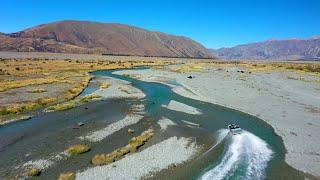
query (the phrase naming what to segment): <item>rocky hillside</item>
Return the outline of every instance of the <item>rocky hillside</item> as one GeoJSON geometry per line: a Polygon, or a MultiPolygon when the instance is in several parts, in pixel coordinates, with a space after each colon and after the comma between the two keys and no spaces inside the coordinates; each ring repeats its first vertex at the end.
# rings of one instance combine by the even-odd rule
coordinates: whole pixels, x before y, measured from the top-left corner
{"type": "Polygon", "coordinates": [[[213,56],[205,47],[189,38],[179,36],[175,36],[159,32],[150,31],[136,27],[126,25],[118,24],[99,23],[86,21],[62,21],[60,22],[50,23],[27,29],[20,32],[9,34],[0,33],[0,51],[16,51],[39,52],[77,53],[111,54],[118,55],[160,56],[177,57],[187,57],[208,58],[213,56]]]}
{"type": "Polygon", "coordinates": [[[237,46],[230,48],[223,48],[215,50],[211,50],[215,56],[221,59],[235,59],[266,60],[270,59],[277,60],[289,60],[312,59],[320,59],[320,36],[316,36],[309,39],[300,39],[278,40],[270,40],[263,42],[246,44],[237,46]]]}

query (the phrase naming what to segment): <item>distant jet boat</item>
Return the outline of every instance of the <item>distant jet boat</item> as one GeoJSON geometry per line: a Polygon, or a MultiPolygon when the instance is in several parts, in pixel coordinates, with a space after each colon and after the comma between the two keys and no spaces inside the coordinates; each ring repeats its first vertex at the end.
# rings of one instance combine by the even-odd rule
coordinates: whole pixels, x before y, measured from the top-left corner
{"type": "Polygon", "coordinates": [[[234,124],[229,124],[228,127],[230,131],[233,135],[241,134],[242,132],[242,130],[238,125],[234,124]]]}

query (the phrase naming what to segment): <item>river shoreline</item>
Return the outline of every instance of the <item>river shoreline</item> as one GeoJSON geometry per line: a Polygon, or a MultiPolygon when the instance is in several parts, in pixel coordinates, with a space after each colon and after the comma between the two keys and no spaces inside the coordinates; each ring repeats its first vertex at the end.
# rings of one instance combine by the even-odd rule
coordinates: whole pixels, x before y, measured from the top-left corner
{"type": "Polygon", "coordinates": [[[151,69],[145,70],[127,70],[115,72],[117,74],[128,75],[141,80],[151,82],[157,82],[165,84],[173,88],[173,91],[181,95],[191,98],[220,105],[244,112],[259,117],[269,124],[274,127],[276,133],[281,136],[287,149],[286,158],[286,162],[293,167],[302,171],[316,176],[320,176],[320,168],[317,163],[320,161],[320,156],[316,153],[320,151],[320,146],[315,143],[320,136],[320,134],[316,127],[319,123],[317,120],[319,116],[318,110],[320,109],[319,97],[316,91],[317,83],[307,82],[296,80],[287,79],[287,77],[296,75],[291,72],[286,72],[260,73],[250,74],[246,73],[244,77],[240,77],[245,79],[239,79],[239,68],[232,67],[224,70],[214,68],[183,73],[179,73],[168,70],[151,69]],[[178,86],[170,82],[178,82],[178,86]],[[186,78],[192,74],[192,79],[186,78]],[[312,113],[308,107],[313,109],[312,113]],[[286,83],[289,87],[284,86],[286,83]],[[290,89],[294,87],[298,89],[290,89]]]}
{"type": "MultiPolygon", "coordinates": [[[[85,132],[78,131],[69,136],[78,142],[84,141],[92,145],[93,150],[83,156],[71,157],[62,162],[57,162],[45,171],[41,177],[46,178],[56,177],[58,173],[68,170],[76,172],[78,176],[86,179],[106,175],[113,177],[113,173],[104,172],[107,168],[116,174],[122,172],[124,168],[132,169],[134,164],[141,168],[144,163],[134,163],[129,167],[121,165],[147,158],[153,167],[146,172],[135,171],[134,177],[155,178],[168,177],[169,179],[197,177],[199,173],[223,157],[229,158],[227,154],[233,147],[246,147],[245,144],[251,146],[256,142],[262,146],[254,151],[243,149],[244,154],[254,153],[249,158],[261,159],[265,158],[263,164],[260,169],[254,170],[256,178],[263,178],[266,170],[268,178],[283,177],[287,178],[292,177],[298,179],[309,176],[288,167],[284,161],[284,149],[282,139],[275,136],[274,130],[256,117],[208,103],[203,99],[197,89],[186,87],[182,81],[186,74],[173,74],[175,76],[158,78],[153,75],[143,76],[146,81],[150,80],[162,83],[147,83],[122,76],[113,76],[110,71],[96,71],[91,74],[95,77],[82,95],[94,93],[102,96],[102,100],[96,100],[63,112],[54,112],[47,114],[65,114],[76,121],[93,123],[94,127],[85,132]],[[125,145],[131,136],[128,129],[135,129],[134,134],[138,134],[148,128],[155,128],[155,137],[136,153],[128,155],[118,162],[96,168],[89,163],[92,156],[97,153],[106,153],[125,145]],[[225,125],[232,122],[239,122],[248,132],[244,133],[247,140],[234,144],[230,142],[237,142],[236,137],[226,136],[219,140],[221,130],[226,133],[225,125]],[[112,101],[113,98],[124,105],[125,109],[109,106],[121,111],[121,117],[111,121],[103,118],[105,101],[112,101]],[[186,152],[194,152],[186,156],[175,156],[176,160],[172,160],[170,152],[181,139],[185,142],[181,144],[193,144],[189,150],[183,148],[177,149],[178,154],[186,152]],[[175,140],[156,151],[159,144],[174,137],[175,140]],[[254,152],[269,152],[275,156],[272,160],[270,156],[261,156],[254,152]],[[112,81],[111,88],[101,89],[101,84],[112,81]],[[173,161],[163,161],[152,157],[163,157],[165,156],[173,161]],[[137,115],[137,120],[125,118],[132,113],[137,115]],[[93,138],[88,139],[78,138],[90,135],[94,132],[93,141],[89,141],[93,138]],[[81,116],[76,114],[85,114],[84,109],[92,115],[91,117],[81,116]],[[99,112],[95,109],[97,104],[101,104],[99,112]],[[284,173],[278,173],[277,168],[283,169],[284,173]],[[98,113],[102,116],[97,119],[94,112],[98,113]],[[271,165],[266,168],[266,163],[270,160],[271,165]],[[212,147],[216,142],[220,148],[212,147]],[[85,121],[80,121],[81,118],[88,119],[85,121]],[[102,126],[96,123],[101,121],[102,126]],[[248,136],[249,132],[254,133],[248,136]],[[69,164],[75,162],[77,164],[69,164]]],[[[137,69],[133,70],[116,70],[114,74],[134,72],[136,78],[138,73],[152,72],[159,75],[159,71],[151,69],[137,69]]],[[[32,162],[40,157],[33,156],[37,158],[26,158],[32,162]]],[[[127,171],[122,178],[124,178],[132,172],[127,171]]],[[[242,175],[241,174],[234,174],[234,178],[242,175]]],[[[202,77],[200,72],[196,77],[202,77]]],[[[46,121],[52,121],[53,116],[46,121]]],[[[36,121],[32,118],[29,122],[36,121]]],[[[168,70],[160,73],[168,73],[168,70]]],[[[259,161],[253,164],[259,165],[259,161]]],[[[43,139],[44,143],[49,143],[43,139]]]]}

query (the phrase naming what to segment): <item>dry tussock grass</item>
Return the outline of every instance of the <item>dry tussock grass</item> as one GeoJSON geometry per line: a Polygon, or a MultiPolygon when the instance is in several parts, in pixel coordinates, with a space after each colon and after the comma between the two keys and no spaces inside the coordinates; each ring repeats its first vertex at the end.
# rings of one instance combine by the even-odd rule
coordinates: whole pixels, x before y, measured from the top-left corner
{"type": "Polygon", "coordinates": [[[47,90],[42,88],[38,88],[40,89],[34,89],[26,91],[29,93],[40,93],[47,92],[47,90]]]}
{"type": "Polygon", "coordinates": [[[61,173],[58,179],[59,180],[75,180],[76,178],[76,174],[73,172],[69,172],[65,173],[61,173]]]}
{"type": "Polygon", "coordinates": [[[0,82],[0,92],[5,91],[9,89],[17,88],[34,85],[47,84],[49,84],[59,82],[69,83],[68,81],[64,80],[57,79],[51,78],[40,78],[36,79],[25,79],[21,80],[5,81],[0,82]]]}
{"type": "MultiPolygon", "coordinates": [[[[155,58],[148,60],[144,57],[143,60],[137,60],[133,61],[126,57],[120,57],[116,60],[107,61],[103,60],[88,60],[84,61],[72,60],[21,60],[23,59],[15,60],[4,60],[0,61],[0,93],[4,93],[4,96],[10,98],[10,93],[6,93],[10,90],[22,88],[27,86],[31,88],[37,85],[46,85],[46,89],[58,84],[65,84],[64,87],[68,87],[65,92],[59,92],[61,95],[52,94],[52,98],[49,94],[48,99],[42,99],[38,100],[37,95],[40,91],[34,90],[30,95],[34,94],[34,96],[29,102],[20,102],[18,101],[7,105],[0,104],[0,115],[17,114],[24,113],[30,111],[32,111],[45,105],[51,105],[74,99],[77,96],[86,88],[91,78],[90,76],[90,72],[98,70],[106,70],[124,68],[131,68],[137,66],[152,66],[168,64],[170,60],[158,60],[155,58]]],[[[73,107],[71,105],[67,105],[61,109],[73,107]]],[[[19,93],[22,97],[28,90],[24,92],[19,93]]],[[[0,121],[7,119],[0,117],[0,121]]],[[[108,85],[104,85],[106,88],[108,85]]]]}
{"type": "Polygon", "coordinates": [[[46,112],[57,111],[62,111],[74,108],[88,102],[92,100],[101,98],[101,96],[96,94],[89,94],[89,95],[78,97],[72,100],[62,103],[51,106],[45,109],[46,112]]]}
{"type": "Polygon", "coordinates": [[[171,68],[171,71],[182,73],[200,71],[208,67],[214,67],[223,69],[226,67],[238,67],[245,68],[248,70],[255,72],[266,72],[278,70],[284,71],[285,70],[291,70],[295,71],[299,73],[310,73],[319,75],[320,73],[320,63],[307,63],[285,62],[266,62],[244,61],[222,61],[212,60],[214,61],[188,62],[183,64],[183,65],[176,67],[171,68]]]}
{"type": "Polygon", "coordinates": [[[111,86],[111,84],[106,82],[102,83],[101,82],[100,89],[106,89],[111,86]]]}
{"type": "MultiPolygon", "coordinates": [[[[51,104],[55,102],[56,100],[55,98],[47,97],[45,98],[40,98],[35,101],[36,102],[23,103],[11,104],[13,105],[2,107],[0,110],[0,115],[18,114],[26,112],[31,111],[40,107],[45,106],[49,104],[51,104]]],[[[0,121],[1,123],[1,119],[0,121]]]]}
{"type": "Polygon", "coordinates": [[[72,155],[81,154],[89,151],[90,149],[91,148],[87,145],[83,144],[78,144],[76,145],[70,146],[66,151],[70,154],[72,155]]]}
{"type": "Polygon", "coordinates": [[[135,137],[133,137],[129,142],[129,144],[110,153],[106,154],[98,154],[93,157],[91,161],[93,165],[103,165],[111,163],[116,161],[120,159],[125,155],[129,153],[133,153],[135,152],[149,140],[154,135],[154,131],[153,129],[149,129],[145,131],[139,136],[135,137]]]}
{"type": "Polygon", "coordinates": [[[33,167],[33,168],[27,170],[26,175],[30,177],[35,176],[39,176],[41,172],[41,170],[37,168],[33,167]]]}
{"type": "Polygon", "coordinates": [[[205,67],[207,63],[205,62],[190,62],[185,64],[184,64],[180,66],[171,68],[171,71],[175,72],[182,73],[192,72],[204,70],[202,69],[205,67]]]}

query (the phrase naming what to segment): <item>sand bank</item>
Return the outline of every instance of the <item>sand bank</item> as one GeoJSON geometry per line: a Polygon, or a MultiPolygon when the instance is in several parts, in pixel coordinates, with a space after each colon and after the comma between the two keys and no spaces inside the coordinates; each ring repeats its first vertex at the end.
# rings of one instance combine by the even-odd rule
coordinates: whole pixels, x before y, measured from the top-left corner
{"type": "Polygon", "coordinates": [[[157,122],[159,125],[161,129],[162,130],[166,130],[169,126],[173,126],[177,124],[175,123],[171,120],[166,118],[163,118],[161,119],[157,122]]]}
{"type": "Polygon", "coordinates": [[[177,101],[171,100],[168,105],[163,105],[163,107],[164,107],[171,110],[183,112],[190,114],[194,114],[197,115],[201,114],[200,110],[198,110],[198,109],[188,105],[182,103],[177,101]]]}
{"type": "Polygon", "coordinates": [[[97,131],[92,132],[89,134],[84,136],[80,136],[79,139],[86,140],[93,142],[97,142],[102,140],[108,136],[128,126],[136,123],[140,121],[143,117],[144,116],[133,114],[129,114],[123,119],[113,123],[104,128],[97,131]]]}
{"type": "Polygon", "coordinates": [[[132,86],[130,82],[113,78],[109,77],[106,77],[98,76],[94,81],[101,83],[105,83],[104,82],[111,84],[110,87],[109,87],[105,89],[101,88],[93,92],[95,94],[97,94],[103,97],[104,98],[144,98],[145,96],[145,94],[140,90],[132,86]]]}
{"type": "Polygon", "coordinates": [[[56,163],[60,162],[59,161],[68,159],[71,155],[68,152],[64,151],[50,156],[49,157],[35,160],[31,160],[25,163],[21,166],[17,166],[16,168],[23,168],[25,169],[33,167],[37,168],[41,170],[44,170],[48,168],[56,163]]]}
{"type": "Polygon", "coordinates": [[[126,156],[126,157],[120,160],[108,165],[89,168],[83,172],[77,173],[76,178],[80,180],[99,179],[140,179],[144,177],[149,176],[155,173],[167,168],[172,165],[177,165],[186,161],[196,155],[198,151],[198,147],[194,142],[190,142],[189,138],[183,138],[172,137],[152,146],[138,153],[126,156]]]}

